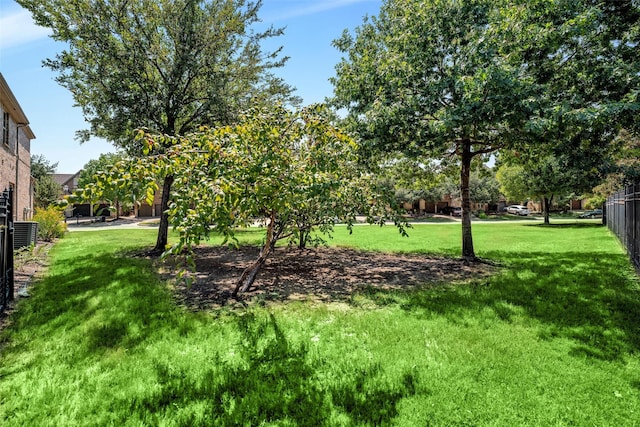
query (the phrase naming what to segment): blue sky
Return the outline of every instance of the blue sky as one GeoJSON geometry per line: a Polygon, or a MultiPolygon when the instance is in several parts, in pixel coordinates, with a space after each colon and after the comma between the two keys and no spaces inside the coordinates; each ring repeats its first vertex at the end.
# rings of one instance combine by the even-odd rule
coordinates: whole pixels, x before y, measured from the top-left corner
{"type": "MultiPolygon", "coordinates": [[[[41,65],[45,58],[52,58],[65,47],[48,38],[48,31],[33,24],[29,13],[12,0],[0,0],[0,69],[25,113],[36,136],[31,148],[32,154],[42,154],[52,163],[58,163],[57,173],[76,173],[88,161],[115,149],[108,142],[96,139],[83,144],[75,140],[75,131],[87,128],[80,108],[73,106],[73,100],[69,92],[54,81],[55,73],[41,65]]],[[[290,57],[286,66],[276,73],[297,89],[297,94],[303,98],[305,104],[322,101],[332,94],[332,87],[328,80],[334,73],[341,54],[330,44],[346,29],[352,30],[361,24],[365,15],[377,15],[383,0],[263,0],[263,6],[260,13],[263,23],[285,28],[285,35],[277,40],[277,45],[283,45],[283,54],[290,57]]]]}

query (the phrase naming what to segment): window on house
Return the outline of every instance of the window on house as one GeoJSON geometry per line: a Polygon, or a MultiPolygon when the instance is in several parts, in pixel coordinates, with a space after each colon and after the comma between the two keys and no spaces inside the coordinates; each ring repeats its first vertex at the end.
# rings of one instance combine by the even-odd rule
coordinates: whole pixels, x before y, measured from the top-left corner
{"type": "Polygon", "coordinates": [[[9,113],[5,112],[3,114],[3,120],[2,137],[2,141],[4,145],[9,146],[9,124],[10,126],[9,117],[9,113]]]}

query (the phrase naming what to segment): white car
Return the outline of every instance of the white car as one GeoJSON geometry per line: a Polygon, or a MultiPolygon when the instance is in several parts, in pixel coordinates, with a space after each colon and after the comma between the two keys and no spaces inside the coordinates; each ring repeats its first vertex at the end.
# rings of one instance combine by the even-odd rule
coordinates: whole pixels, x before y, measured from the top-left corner
{"type": "Polygon", "coordinates": [[[506,208],[507,213],[513,214],[515,215],[526,216],[530,213],[526,206],[520,205],[511,205],[506,208]]]}

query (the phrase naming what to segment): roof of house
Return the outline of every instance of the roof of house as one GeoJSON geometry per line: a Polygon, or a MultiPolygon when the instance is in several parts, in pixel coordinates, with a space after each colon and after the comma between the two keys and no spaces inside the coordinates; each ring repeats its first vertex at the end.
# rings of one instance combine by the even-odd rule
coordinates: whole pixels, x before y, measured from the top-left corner
{"type": "Polygon", "coordinates": [[[35,135],[29,126],[29,121],[10,88],[8,84],[0,72],[0,102],[4,105],[6,110],[16,123],[21,126],[26,135],[30,139],[35,139],[35,135]]]}
{"type": "Polygon", "coordinates": [[[51,175],[55,182],[56,182],[61,186],[68,185],[70,188],[73,187],[73,179],[78,176],[79,176],[80,172],[78,172],[74,174],[51,174],[51,175]]]}

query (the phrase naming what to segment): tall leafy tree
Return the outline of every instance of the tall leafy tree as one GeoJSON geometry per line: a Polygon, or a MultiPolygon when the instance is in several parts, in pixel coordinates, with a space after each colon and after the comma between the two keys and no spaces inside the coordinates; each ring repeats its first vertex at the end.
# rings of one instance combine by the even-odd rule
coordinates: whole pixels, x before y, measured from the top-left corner
{"type": "Polygon", "coordinates": [[[35,181],[35,198],[34,203],[37,208],[45,208],[60,199],[62,192],[61,186],[52,177],[56,170],[58,163],[52,163],[43,155],[31,155],[31,175],[35,181]]]}
{"type": "Polygon", "coordinates": [[[593,192],[598,195],[600,200],[604,199],[613,193],[620,190],[626,186],[640,181],[640,137],[628,131],[623,129],[615,139],[611,151],[610,162],[606,171],[605,179],[595,187],[593,192]]]}
{"type": "Polygon", "coordinates": [[[356,30],[355,38],[347,31],[335,43],[336,47],[347,55],[336,68],[337,76],[334,80],[336,105],[349,109],[349,119],[363,138],[376,149],[423,154],[436,159],[456,161],[460,167],[460,187],[463,207],[462,226],[463,258],[471,260],[475,259],[471,230],[469,182],[473,157],[490,153],[514,140],[535,107],[533,86],[523,67],[513,66],[499,54],[502,41],[498,28],[501,19],[499,6],[506,2],[497,1],[398,1],[388,0],[383,5],[378,17],[368,19],[356,30]]]}
{"type": "Polygon", "coordinates": [[[620,126],[636,123],[640,77],[640,6],[635,0],[621,0],[605,2],[597,2],[590,0],[564,1],[559,0],[524,3],[512,9],[503,26],[510,36],[503,49],[510,51],[510,61],[527,64],[528,72],[543,89],[544,102],[537,121],[530,124],[544,131],[543,137],[565,145],[565,149],[581,149],[579,145],[590,139],[592,144],[599,138],[608,143],[616,135],[620,126]]]}
{"type": "Polygon", "coordinates": [[[546,224],[549,219],[548,211],[553,195],[588,192],[601,182],[606,172],[611,171],[617,145],[615,138],[625,126],[633,128],[640,105],[638,101],[638,88],[640,84],[640,53],[637,48],[640,43],[640,6],[637,2],[621,0],[613,2],[576,1],[572,2],[536,2],[513,14],[505,27],[514,28],[516,18],[523,31],[513,32],[512,42],[519,48],[507,48],[518,54],[512,56],[513,60],[526,63],[533,78],[543,89],[540,114],[528,124],[537,131],[533,143],[505,153],[507,161],[523,166],[531,195],[541,198],[546,224]]]}
{"type": "MultiPolygon", "coordinates": [[[[68,47],[54,58],[46,60],[45,65],[58,72],[57,81],[71,92],[77,104],[81,106],[90,128],[77,134],[83,141],[93,135],[105,138],[134,155],[141,155],[141,148],[132,136],[135,129],[146,128],[156,133],[170,135],[183,135],[203,125],[232,124],[241,111],[258,102],[293,101],[291,88],[272,74],[272,69],[283,65],[286,59],[280,57],[280,51],[262,52],[261,41],[282,34],[282,30],[271,27],[263,31],[254,31],[262,1],[227,0],[17,0],[20,4],[30,11],[38,24],[52,29],[54,39],[68,43],[68,47]]],[[[163,213],[155,250],[163,251],[167,243],[168,217],[163,213]]],[[[162,209],[167,210],[174,176],[163,176],[162,209]]],[[[158,146],[160,153],[168,147],[158,146]]]]}
{"type": "Polygon", "coordinates": [[[336,67],[335,104],[349,111],[348,119],[373,149],[425,154],[442,161],[455,161],[459,165],[463,213],[462,254],[465,259],[475,259],[471,232],[469,182],[472,159],[500,150],[528,145],[541,150],[560,141],[580,145],[584,139],[575,136],[596,128],[600,136],[612,133],[607,125],[614,114],[629,119],[630,105],[637,101],[638,64],[637,57],[637,8],[632,1],[597,3],[587,1],[536,0],[532,1],[506,0],[386,0],[378,17],[368,18],[355,32],[355,37],[346,31],[334,44],[347,56],[336,67]]]}
{"type": "Polygon", "coordinates": [[[31,176],[37,180],[45,176],[50,175],[55,173],[59,163],[51,163],[44,155],[40,155],[32,154],[31,157],[31,176]]]}

